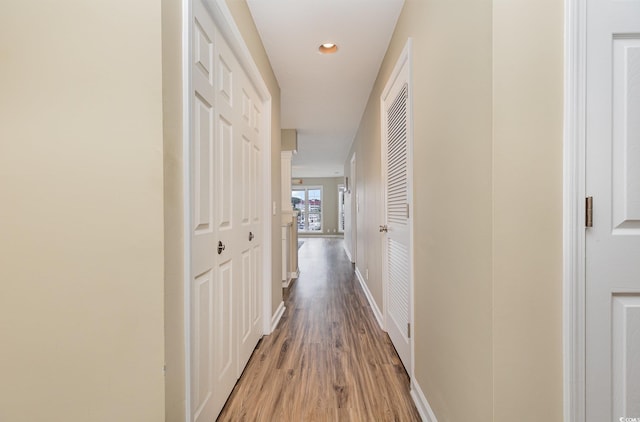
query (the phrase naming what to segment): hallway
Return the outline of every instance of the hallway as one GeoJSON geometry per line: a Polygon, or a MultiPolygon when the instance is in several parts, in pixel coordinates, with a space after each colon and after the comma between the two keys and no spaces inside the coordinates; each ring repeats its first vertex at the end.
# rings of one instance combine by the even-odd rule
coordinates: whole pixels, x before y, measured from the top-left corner
{"type": "Polygon", "coordinates": [[[356,421],[419,421],[420,417],[409,394],[409,379],[387,335],[380,328],[375,319],[343,249],[343,240],[332,238],[306,238],[299,250],[301,275],[285,295],[286,311],[277,329],[259,343],[235,388],[219,417],[219,421],[331,421],[335,420],[356,421]]]}

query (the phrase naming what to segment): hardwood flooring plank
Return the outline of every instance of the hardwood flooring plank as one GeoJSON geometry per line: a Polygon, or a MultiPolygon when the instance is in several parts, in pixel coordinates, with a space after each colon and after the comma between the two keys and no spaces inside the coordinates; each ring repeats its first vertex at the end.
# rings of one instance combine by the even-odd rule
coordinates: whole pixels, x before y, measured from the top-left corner
{"type": "Polygon", "coordinates": [[[309,238],[299,250],[301,275],[284,294],[286,309],[279,325],[271,335],[264,337],[257,347],[217,421],[279,421],[421,421],[409,393],[409,379],[387,334],[380,329],[357,280],[352,266],[343,252],[342,239],[309,238]]]}

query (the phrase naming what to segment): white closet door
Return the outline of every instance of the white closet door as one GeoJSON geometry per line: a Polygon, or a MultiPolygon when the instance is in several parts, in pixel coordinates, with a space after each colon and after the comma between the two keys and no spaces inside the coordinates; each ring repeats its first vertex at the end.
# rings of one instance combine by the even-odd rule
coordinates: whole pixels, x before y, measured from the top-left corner
{"type": "Polygon", "coordinates": [[[191,316],[190,369],[192,421],[212,421],[220,412],[262,334],[262,303],[263,245],[261,188],[262,184],[260,131],[262,118],[261,101],[241,66],[215,25],[202,0],[194,0],[193,49],[192,53],[193,111],[191,155],[191,201],[193,228],[191,235],[192,249],[191,316]]]}
{"type": "Polygon", "coordinates": [[[262,172],[261,167],[262,158],[260,140],[260,125],[262,117],[261,107],[257,94],[247,78],[242,73],[238,79],[238,98],[239,112],[237,140],[240,149],[241,163],[239,167],[238,181],[242,184],[238,188],[239,211],[238,232],[240,257],[242,264],[241,275],[238,281],[239,315],[239,366],[242,371],[262,334],[262,314],[261,309],[262,285],[262,249],[263,245],[262,226],[262,205],[260,185],[262,172]]]}
{"type": "Polygon", "coordinates": [[[232,326],[220,323],[231,316],[232,287],[230,266],[223,262],[218,262],[216,249],[219,229],[226,223],[220,222],[226,215],[213,207],[219,204],[215,172],[221,157],[216,142],[215,81],[215,26],[200,2],[195,0],[194,4],[192,67],[193,90],[191,97],[193,112],[192,133],[190,149],[191,187],[190,193],[192,230],[191,235],[191,272],[192,276],[190,289],[191,365],[191,403],[192,421],[209,421],[214,419],[220,406],[220,386],[234,379],[230,364],[232,360],[230,348],[222,350],[220,345],[229,344],[233,334],[232,326]]]}
{"type": "Polygon", "coordinates": [[[383,274],[386,291],[385,327],[408,373],[411,373],[411,352],[410,329],[411,305],[411,256],[409,206],[410,199],[409,182],[410,173],[409,150],[410,135],[409,65],[406,60],[393,80],[382,101],[383,137],[383,163],[385,210],[384,226],[380,229],[384,233],[383,252],[383,274]]]}
{"type": "Polygon", "coordinates": [[[587,64],[586,193],[593,198],[593,227],[586,229],[586,417],[587,422],[616,421],[626,418],[640,418],[640,1],[587,0],[587,64]]]}

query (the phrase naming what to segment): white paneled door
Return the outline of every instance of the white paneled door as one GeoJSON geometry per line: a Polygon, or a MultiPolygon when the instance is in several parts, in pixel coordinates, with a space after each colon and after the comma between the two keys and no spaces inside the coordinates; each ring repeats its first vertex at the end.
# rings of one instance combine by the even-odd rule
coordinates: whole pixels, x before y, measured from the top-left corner
{"type": "Polygon", "coordinates": [[[410,211],[411,189],[411,163],[410,154],[412,137],[411,118],[408,48],[406,48],[382,96],[382,167],[385,206],[384,211],[384,224],[379,227],[383,235],[383,283],[385,287],[385,327],[408,373],[411,374],[411,330],[410,326],[412,315],[412,265],[410,211]]]}
{"type": "Polygon", "coordinates": [[[640,418],[640,1],[587,0],[587,37],[586,176],[586,193],[593,198],[593,227],[586,229],[586,419],[591,422],[627,420],[626,418],[640,418]]]}
{"type": "MultiPolygon", "coordinates": [[[[229,364],[223,372],[218,369],[221,363],[216,348],[220,344],[220,336],[230,339],[234,333],[228,323],[225,327],[214,327],[214,321],[221,321],[220,314],[231,318],[231,267],[227,266],[221,277],[219,264],[215,258],[220,214],[214,209],[216,160],[215,123],[215,104],[214,51],[215,29],[212,21],[197,0],[194,5],[193,47],[193,69],[192,73],[193,93],[191,97],[193,112],[192,135],[190,141],[190,156],[191,182],[190,186],[191,234],[190,337],[191,386],[190,405],[193,422],[207,421],[215,419],[216,399],[220,386],[232,383],[234,374],[229,364]]],[[[225,361],[230,362],[230,351],[227,350],[225,361]]]]}
{"type": "Polygon", "coordinates": [[[237,273],[233,280],[235,292],[233,305],[238,309],[234,316],[238,317],[238,350],[237,375],[241,373],[262,333],[261,289],[262,230],[260,188],[262,159],[260,141],[261,105],[255,90],[224,40],[218,37],[218,56],[219,86],[217,91],[220,144],[220,161],[216,164],[222,171],[218,178],[219,192],[225,192],[222,196],[217,198],[220,202],[220,209],[225,210],[224,214],[230,216],[230,221],[221,220],[220,237],[225,245],[231,245],[219,255],[235,262],[234,269],[237,273]],[[228,190],[229,198],[225,197],[228,190]]]}
{"type": "Polygon", "coordinates": [[[192,132],[190,148],[191,181],[190,185],[191,231],[190,338],[190,399],[191,419],[197,422],[214,420],[225,403],[262,333],[262,231],[260,189],[261,162],[260,127],[262,105],[256,91],[217,28],[201,0],[194,0],[193,5],[193,24],[191,64],[192,94],[192,132]]]}

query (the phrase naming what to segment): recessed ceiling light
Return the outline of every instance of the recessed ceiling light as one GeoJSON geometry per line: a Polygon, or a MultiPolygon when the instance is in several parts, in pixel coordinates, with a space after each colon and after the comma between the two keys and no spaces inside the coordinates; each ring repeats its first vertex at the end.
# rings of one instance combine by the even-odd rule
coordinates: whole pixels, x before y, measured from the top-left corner
{"type": "Polygon", "coordinates": [[[336,44],[332,43],[324,43],[320,45],[318,49],[320,53],[325,54],[331,54],[337,52],[338,48],[336,44]]]}

